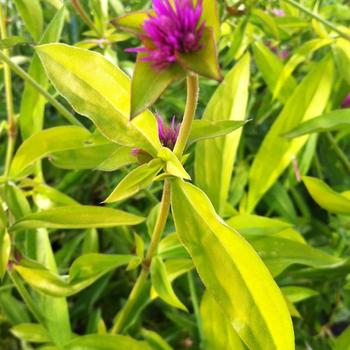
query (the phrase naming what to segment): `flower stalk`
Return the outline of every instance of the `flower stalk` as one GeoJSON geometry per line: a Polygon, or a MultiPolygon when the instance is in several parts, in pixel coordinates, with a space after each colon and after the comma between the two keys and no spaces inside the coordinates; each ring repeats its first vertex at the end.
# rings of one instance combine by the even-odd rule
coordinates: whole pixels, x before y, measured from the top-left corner
{"type": "MultiPolygon", "coordinates": [[[[170,201],[171,193],[169,180],[165,180],[164,183],[162,199],[156,223],[152,236],[150,245],[143,263],[141,272],[131,292],[127,301],[122,310],[117,317],[113,326],[110,332],[113,334],[121,333],[124,329],[128,318],[138,300],[146,282],[149,274],[149,271],[153,258],[157,252],[158,246],[167,221],[170,209],[170,201]]],[[[187,78],[187,101],[183,121],[180,128],[179,136],[175,145],[174,152],[180,160],[185,149],[191,129],[193,119],[194,119],[198,98],[198,75],[192,75],[187,78]]]]}

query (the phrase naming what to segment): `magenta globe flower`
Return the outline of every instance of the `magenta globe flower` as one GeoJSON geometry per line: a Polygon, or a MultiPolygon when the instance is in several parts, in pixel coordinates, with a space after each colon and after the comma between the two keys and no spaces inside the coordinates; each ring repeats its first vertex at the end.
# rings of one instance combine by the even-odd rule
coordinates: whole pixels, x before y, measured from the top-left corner
{"type": "Polygon", "coordinates": [[[151,63],[156,70],[161,70],[166,68],[173,63],[177,61],[177,53],[191,53],[199,51],[204,46],[201,42],[205,26],[205,22],[201,21],[202,11],[202,0],[199,0],[195,6],[191,0],[174,0],[174,7],[171,5],[169,0],[153,0],[153,9],[155,14],[148,15],[149,19],[145,20],[142,27],[144,32],[139,36],[144,46],[137,48],[128,49],[129,52],[141,52],[145,53],[142,61],[151,63]]]}
{"type": "Polygon", "coordinates": [[[180,128],[180,124],[175,124],[175,115],[172,119],[171,125],[170,126],[165,123],[159,115],[157,115],[158,129],[158,135],[162,145],[171,149],[171,151],[174,147],[177,140],[180,128]]]}
{"type": "Polygon", "coordinates": [[[126,49],[127,51],[137,53],[137,58],[132,80],[130,118],[134,118],[155,103],[166,88],[176,80],[185,78],[190,75],[199,75],[220,81],[222,78],[218,59],[217,40],[220,35],[220,23],[217,4],[216,0],[205,1],[201,0],[152,0],[152,9],[143,11],[129,13],[121,16],[112,21],[115,26],[130,32],[138,37],[142,43],[139,47],[126,49]]]}

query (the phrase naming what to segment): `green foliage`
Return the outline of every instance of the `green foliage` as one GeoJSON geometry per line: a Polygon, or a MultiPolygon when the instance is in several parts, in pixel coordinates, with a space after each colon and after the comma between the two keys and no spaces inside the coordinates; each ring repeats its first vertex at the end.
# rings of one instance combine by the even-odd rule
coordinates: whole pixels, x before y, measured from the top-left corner
{"type": "MultiPolygon", "coordinates": [[[[194,349],[213,350],[287,350],[291,349],[346,350],[350,343],[350,179],[350,111],[350,13],[347,1],[269,1],[204,0],[200,22],[205,24],[198,48],[185,52],[180,46],[172,53],[174,62],[159,70],[139,51],[136,56],[126,48],[157,45],[150,38],[145,40],[143,22],[156,14],[150,0],[16,0],[0,2],[0,349],[87,350],[141,349],[146,350],[194,349]]],[[[182,33],[173,29],[162,33],[170,40],[182,33]]],[[[191,32],[176,42],[184,45],[194,39],[191,32]]]]}

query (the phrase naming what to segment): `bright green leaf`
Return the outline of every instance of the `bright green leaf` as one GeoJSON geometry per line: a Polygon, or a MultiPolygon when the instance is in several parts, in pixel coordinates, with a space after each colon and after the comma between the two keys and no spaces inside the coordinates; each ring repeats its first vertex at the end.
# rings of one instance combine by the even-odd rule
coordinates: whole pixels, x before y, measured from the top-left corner
{"type": "Polygon", "coordinates": [[[47,331],[43,326],[39,324],[29,323],[22,323],[11,328],[11,333],[15,335],[18,338],[24,341],[36,343],[47,343],[51,342],[50,336],[47,331]]]}
{"type": "Polygon", "coordinates": [[[332,213],[350,215],[350,198],[334,191],[325,183],[321,180],[316,178],[310,177],[303,177],[303,181],[309,193],[314,200],[324,209],[332,213]]]}
{"type": "Polygon", "coordinates": [[[10,230],[12,231],[36,228],[71,229],[95,228],[96,227],[102,228],[129,225],[136,225],[144,221],[144,218],[119,210],[105,207],[91,206],[76,205],[74,206],[66,206],[54,208],[36,213],[26,215],[13,224],[10,230]]]}
{"type": "Polygon", "coordinates": [[[218,216],[206,195],[196,187],[181,180],[172,180],[172,210],[177,233],[180,239],[192,257],[194,264],[205,286],[221,307],[236,331],[249,348],[269,350],[276,349],[290,350],[294,349],[294,340],[293,329],[286,303],[271,275],[254,250],[238,233],[224,223],[218,216]]]}
{"type": "Polygon", "coordinates": [[[132,196],[137,193],[141,190],[149,186],[154,180],[156,176],[159,172],[163,165],[159,159],[155,159],[150,162],[142,165],[138,167],[133,170],[126,176],[125,176],[105,201],[106,203],[110,203],[126,199],[132,196]]]}
{"type": "MultiPolygon", "coordinates": [[[[195,162],[195,180],[197,185],[204,190],[211,200],[218,211],[222,212],[228,195],[233,166],[235,159],[241,134],[241,129],[236,131],[224,137],[201,141],[196,145],[195,162]]],[[[238,121],[245,121],[248,98],[248,89],[250,69],[250,57],[247,53],[234,67],[226,76],[225,79],[214,94],[206,108],[203,116],[203,120],[212,122],[237,120],[238,121]]]]}
{"type": "Polygon", "coordinates": [[[267,134],[255,157],[250,170],[249,179],[249,189],[247,201],[247,211],[252,212],[256,205],[264,194],[269,190],[281,174],[288,166],[292,162],[292,157],[297,155],[308,139],[306,136],[293,140],[286,140],[282,135],[297,125],[301,122],[311,119],[320,114],[326,106],[332,86],[333,74],[333,64],[329,57],[328,58],[316,64],[314,68],[304,79],[290,98],[282,111],[267,134]]]}

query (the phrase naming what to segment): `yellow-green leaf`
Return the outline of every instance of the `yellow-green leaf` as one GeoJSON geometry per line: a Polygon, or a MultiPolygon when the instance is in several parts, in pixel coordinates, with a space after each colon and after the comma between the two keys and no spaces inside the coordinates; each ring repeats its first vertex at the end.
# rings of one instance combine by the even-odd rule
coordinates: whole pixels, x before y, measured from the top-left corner
{"type": "Polygon", "coordinates": [[[194,264],[205,286],[221,307],[236,331],[249,348],[259,350],[290,350],[294,349],[294,337],[292,324],[286,303],[277,285],[258,255],[242,236],[224,223],[218,216],[209,200],[201,190],[192,185],[181,180],[172,180],[172,210],[177,233],[180,239],[192,257],[194,264]]]}
{"type": "Polygon", "coordinates": [[[296,156],[309,138],[306,136],[291,140],[285,139],[282,135],[297,125],[301,122],[311,119],[321,114],[327,104],[333,83],[333,62],[328,56],[326,59],[316,64],[309,74],[303,80],[290,98],[282,111],[265,137],[255,157],[249,173],[249,190],[247,200],[247,211],[252,212],[259,201],[262,197],[275,182],[292,161],[293,156],[296,156]]]}
{"type": "Polygon", "coordinates": [[[350,215],[350,198],[340,193],[336,192],[320,179],[303,176],[303,181],[309,193],[314,200],[324,209],[332,213],[350,215]]]}
{"type": "Polygon", "coordinates": [[[10,229],[11,231],[36,228],[50,228],[57,229],[61,228],[68,229],[78,229],[99,227],[102,228],[127,225],[136,225],[144,221],[143,217],[138,216],[119,210],[105,207],[91,206],[76,205],[74,206],[67,206],[59,207],[35,213],[29,214],[24,216],[13,224],[10,229]]]}
{"type": "MultiPolygon", "coordinates": [[[[195,180],[197,185],[206,192],[216,208],[219,212],[223,211],[228,194],[231,177],[236,154],[241,134],[241,128],[224,137],[207,140],[198,142],[195,155],[195,180]]],[[[225,77],[225,79],[214,94],[206,108],[203,116],[203,120],[213,122],[234,120],[239,121],[245,120],[248,97],[248,89],[250,69],[250,57],[247,53],[225,77]]]]}
{"type": "Polygon", "coordinates": [[[140,115],[129,123],[130,103],[130,79],[117,67],[100,54],[91,51],[62,44],[48,44],[35,47],[52,83],[62,96],[66,98],[76,111],[92,120],[103,135],[112,141],[122,145],[141,148],[154,155],[161,145],[158,136],[156,119],[152,113],[147,111],[140,115]]]}
{"type": "Polygon", "coordinates": [[[149,186],[153,181],[161,169],[163,165],[161,159],[155,159],[150,162],[142,165],[138,167],[133,170],[126,176],[125,176],[113,191],[105,201],[106,203],[110,203],[126,199],[137,193],[141,190],[149,186]]]}
{"type": "Polygon", "coordinates": [[[245,347],[237,334],[228,318],[221,308],[207,290],[202,299],[200,309],[204,335],[204,341],[203,350],[244,350],[245,347]]]}

